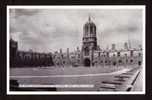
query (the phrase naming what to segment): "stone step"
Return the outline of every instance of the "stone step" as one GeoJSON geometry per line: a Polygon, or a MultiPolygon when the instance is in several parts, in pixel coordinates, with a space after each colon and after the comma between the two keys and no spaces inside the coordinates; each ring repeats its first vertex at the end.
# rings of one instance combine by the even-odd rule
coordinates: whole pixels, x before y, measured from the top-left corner
{"type": "Polygon", "coordinates": [[[119,79],[115,79],[114,81],[123,82],[127,81],[122,78],[117,78],[119,79]]]}
{"type": "Polygon", "coordinates": [[[116,90],[116,86],[112,84],[102,84],[102,87],[101,85],[99,90],[101,90],[105,91],[106,90],[107,91],[108,90],[112,91],[111,90],[115,91],[116,90]]]}
{"type": "Polygon", "coordinates": [[[134,73],[130,72],[125,72],[127,73],[122,73],[122,75],[134,75],[134,73]]]}
{"type": "Polygon", "coordinates": [[[112,81],[102,81],[102,84],[109,84],[118,85],[122,85],[122,82],[112,81]]]}
{"type": "Polygon", "coordinates": [[[117,78],[130,78],[130,76],[126,75],[120,75],[116,76],[113,77],[117,78]]]}

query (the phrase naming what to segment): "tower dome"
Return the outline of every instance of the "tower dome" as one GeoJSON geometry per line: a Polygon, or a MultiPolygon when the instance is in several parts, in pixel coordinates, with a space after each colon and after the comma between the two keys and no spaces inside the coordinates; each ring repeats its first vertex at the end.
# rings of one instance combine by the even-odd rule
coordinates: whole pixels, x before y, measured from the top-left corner
{"type": "Polygon", "coordinates": [[[95,35],[96,31],[96,26],[93,21],[92,21],[90,17],[89,16],[88,20],[84,25],[84,33],[89,34],[93,34],[94,33],[95,35]]]}

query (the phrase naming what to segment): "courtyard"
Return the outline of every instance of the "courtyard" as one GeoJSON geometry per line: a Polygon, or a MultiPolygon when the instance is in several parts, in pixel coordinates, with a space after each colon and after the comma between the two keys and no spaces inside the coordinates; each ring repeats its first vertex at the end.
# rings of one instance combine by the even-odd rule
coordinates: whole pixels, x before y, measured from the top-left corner
{"type": "MultiPolygon", "coordinates": [[[[68,87],[69,88],[61,87],[57,88],[57,91],[97,91],[101,90],[102,91],[106,91],[110,89],[110,91],[114,91],[116,90],[115,88],[119,89],[123,88],[121,87],[125,85],[120,86],[117,83],[119,83],[121,84],[122,82],[127,85],[131,83],[134,79],[136,72],[140,70],[139,69],[137,66],[113,66],[106,66],[86,67],[82,66],[76,67],[69,66],[69,67],[52,67],[47,66],[49,67],[44,67],[26,68],[11,68],[10,71],[10,79],[14,79],[18,81],[20,85],[20,86],[27,85],[38,85],[43,86],[48,85],[46,86],[53,85],[70,85],[89,85],[92,87],[78,87],[74,88],[68,87]],[[130,76],[127,76],[131,78],[126,80],[126,78],[123,79],[124,81],[121,80],[123,78],[119,78],[120,80],[118,80],[116,84],[114,81],[116,76],[119,76],[130,71],[133,69],[137,69],[136,68],[138,69],[133,72],[131,72],[130,76]],[[102,89],[100,88],[103,87],[102,89]]],[[[136,83],[137,90],[136,88],[133,88],[134,91],[138,90],[142,90],[139,88],[142,88],[142,82],[138,83],[140,84],[136,83]]],[[[139,78],[138,80],[141,80],[141,74],[139,78]]]]}

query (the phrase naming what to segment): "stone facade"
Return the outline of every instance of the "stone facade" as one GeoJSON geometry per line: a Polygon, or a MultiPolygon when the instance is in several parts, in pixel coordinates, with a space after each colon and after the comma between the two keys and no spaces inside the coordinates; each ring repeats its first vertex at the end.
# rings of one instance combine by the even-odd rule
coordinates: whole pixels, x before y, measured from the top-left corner
{"type": "Polygon", "coordinates": [[[83,40],[82,51],[82,60],[84,61],[82,61],[84,66],[90,66],[90,64],[93,65],[93,53],[96,49],[97,51],[97,43],[96,30],[96,26],[93,22],[89,16],[89,18],[87,22],[86,22],[83,28],[84,32],[83,30],[83,38],[82,42],[83,40]]]}
{"type": "Polygon", "coordinates": [[[67,66],[72,66],[70,65],[74,66],[78,66],[81,65],[81,58],[82,60],[81,54],[81,52],[78,47],[77,50],[74,52],[69,52],[69,48],[67,48],[67,52],[65,53],[60,53],[62,52],[58,53],[57,50],[53,55],[53,61],[56,67],[57,66],[64,66],[62,67],[67,66]]]}
{"type": "Polygon", "coordinates": [[[92,56],[91,54],[87,57],[84,59],[82,52],[84,51],[78,51],[67,53],[61,53],[63,54],[58,53],[54,53],[53,60],[55,65],[58,66],[64,66],[62,67],[67,66],[122,66],[135,65],[133,64],[137,65],[141,65],[142,63],[143,54],[142,53],[142,49],[140,48],[136,48],[138,49],[133,49],[125,50],[127,49],[115,50],[111,50],[113,49],[107,50],[94,50],[92,56]],[[88,64],[83,64],[86,63],[88,64]],[[84,61],[85,60],[87,61],[84,61]]]}
{"type": "Polygon", "coordinates": [[[127,42],[124,43],[124,45],[123,49],[118,50],[116,47],[116,44],[112,44],[110,50],[102,50],[97,44],[96,30],[96,26],[89,16],[89,18],[88,21],[84,24],[83,31],[82,46],[80,50],[78,46],[74,52],[70,52],[68,47],[66,52],[62,52],[62,49],[53,53],[43,53],[33,52],[29,51],[29,52],[22,51],[18,51],[18,43],[15,41],[11,39],[10,42],[10,58],[11,66],[54,66],[61,67],[76,66],[74,67],[81,66],[124,66],[136,64],[137,65],[141,65],[142,63],[142,59],[143,57],[141,45],[137,48],[133,49],[129,47],[127,42]]]}
{"type": "Polygon", "coordinates": [[[119,51],[116,47],[116,44],[112,44],[110,50],[101,50],[99,46],[97,44],[96,30],[96,26],[93,22],[90,17],[89,17],[88,21],[84,24],[83,31],[82,46],[81,50],[78,50],[78,49],[74,52],[69,52],[69,50],[68,48],[66,53],[54,53],[54,63],[58,65],[67,66],[104,66],[125,66],[133,64],[136,64],[141,65],[142,63],[143,54],[142,56],[142,50],[141,46],[138,48],[133,49],[129,47],[128,43],[126,42],[124,43],[124,47],[120,50],[119,51]]]}
{"type": "Polygon", "coordinates": [[[38,67],[47,66],[53,66],[54,64],[52,60],[52,54],[50,53],[44,53],[29,51],[22,51],[18,50],[18,45],[17,41],[15,41],[11,39],[10,42],[10,67],[33,67],[31,66],[35,67],[40,66],[38,67]]]}
{"type": "Polygon", "coordinates": [[[113,50],[105,51],[95,51],[94,54],[94,58],[93,62],[95,65],[96,66],[102,65],[103,66],[107,66],[105,65],[112,66],[126,66],[135,64],[140,65],[141,65],[143,56],[142,53],[142,49],[132,49],[128,50],[122,49],[124,50],[117,50],[111,51],[113,50]]]}

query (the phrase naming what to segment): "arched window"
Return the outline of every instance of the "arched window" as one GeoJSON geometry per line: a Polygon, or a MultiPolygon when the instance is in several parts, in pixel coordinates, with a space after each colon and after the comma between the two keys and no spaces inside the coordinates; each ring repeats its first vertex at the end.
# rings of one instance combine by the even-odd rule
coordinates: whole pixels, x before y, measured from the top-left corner
{"type": "Polygon", "coordinates": [[[88,56],[89,54],[89,48],[87,46],[85,49],[85,56],[88,56]]]}
{"type": "Polygon", "coordinates": [[[122,63],[122,60],[117,61],[120,63],[122,63]]]}
{"type": "Polygon", "coordinates": [[[117,52],[117,56],[120,57],[120,52],[117,52]]]}
{"type": "Polygon", "coordinates": [[[100,51],[98,54],[98,57],[100,57],[100,51]]]}
{"type": "Polygon", "coordinates": [[[138,65],[140,66],[141,65],[141,61],[138,61],[138,65]]]}
{"type": "Polygon", "coordinates": [[[127,57],[127,54],[125,54],[125,57],[127,57]]]}
{"type": "Polygon", "coordinates": [[[139,53],[138,55],[140,58],[141,54],[141,53],[139,53]]]}
{"type": "Polygon", "coordinates": [[[93,26],[90,26],[90,32],[92,35],[93,31],[93,26]]]}
{"type": "Polygon", "coordinates": [[[96,27],[93,27],[93,32],[97,33],[96,32],[96,27]]]}
{"type": "Polygon", "coordinates": [[[114,67],[116,64],[116,62],[113,62],[114,67]]]}
{"type": "Polygon", "coordinates": [[[109,57],[109,52],[105,53],[107,54],[107,57],[109,57]]]}
{"type": "Polygon", "coordinates": [[[130,51],[130,56],[133,56],[133,51],[130,51]]]}
{"type": "Polygon", "coordinates": [[[87,25],[85,28],[85,33],[88,33],[89,27],[87,25]]]}

